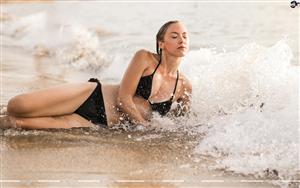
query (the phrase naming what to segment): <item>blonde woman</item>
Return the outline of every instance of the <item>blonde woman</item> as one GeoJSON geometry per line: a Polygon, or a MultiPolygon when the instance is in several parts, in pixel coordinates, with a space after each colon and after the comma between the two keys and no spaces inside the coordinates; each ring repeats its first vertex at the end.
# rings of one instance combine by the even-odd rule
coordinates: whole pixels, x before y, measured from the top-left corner
{"type": "Polygon", "coordinates": [[[32,129],[55,128],[89,127],[95,124],[106,127],[109,127],[124,121],[129,121],[135,124],[139,124],[147,127],[153,111],[157,112],[163,116],[169,113],[173,102],[179,102],[183,105],[175,110],[177,114],[184,114],[189,111],[192,89],[191,83],[179,72],[178,68],[181,62],[182,57],[186,55],[189,49],[189,39],[187,30],[183,23],[176,21],[169,21],[161,27],[156,36],[156,43],[157,53],[153,53],[146,50],[140,50],[136,52],[129,65],[119,85],[108,85],[100,83],[99,79],[93,78],[86,83],[66,84],[19,95],[10,99],[7,106],[8,116],[12,126],[32,129]]]}

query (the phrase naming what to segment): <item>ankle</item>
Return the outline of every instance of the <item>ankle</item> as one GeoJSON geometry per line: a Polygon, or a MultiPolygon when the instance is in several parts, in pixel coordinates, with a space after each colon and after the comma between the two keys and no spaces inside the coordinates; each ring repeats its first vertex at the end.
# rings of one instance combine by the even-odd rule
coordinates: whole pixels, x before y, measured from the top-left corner
{"type": "Polygon", "coordinates": [[[19,119],[15,117],[7,115],[3,116],[0,116],[0,128],[14,128],[21,127],[22,121],[19,119]]]}

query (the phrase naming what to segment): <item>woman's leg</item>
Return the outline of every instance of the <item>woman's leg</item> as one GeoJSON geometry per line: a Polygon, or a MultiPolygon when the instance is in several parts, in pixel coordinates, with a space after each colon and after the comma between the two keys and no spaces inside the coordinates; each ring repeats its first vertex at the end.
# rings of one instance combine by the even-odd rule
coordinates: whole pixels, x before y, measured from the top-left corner
{"type": "Polygon", "coordinates": [[[96,83],[86,82],[87,83],[67,84],[40,90],[28,93],[19,95],[12,98],[8,103],[7,110],[9,115],[17,117],[22,117],[27,118],[32,117],[59,116],[72,114],[89,96],[93,91],[96,87],[96,83]]]}
{"type": "Polygon", "coordinates": [[[57,128],[62,129],[60,128],[67,129],[77,127],[89,127],[93,125],[92,123],[87,120],[76,114],[72,114],[70,115],[59,116],[51,117],[45,117],[25,118],[21,118],[10,116],[9,124],[6,125],[6,127],[15,127],[31,129],[55,129],[57,128]]]}

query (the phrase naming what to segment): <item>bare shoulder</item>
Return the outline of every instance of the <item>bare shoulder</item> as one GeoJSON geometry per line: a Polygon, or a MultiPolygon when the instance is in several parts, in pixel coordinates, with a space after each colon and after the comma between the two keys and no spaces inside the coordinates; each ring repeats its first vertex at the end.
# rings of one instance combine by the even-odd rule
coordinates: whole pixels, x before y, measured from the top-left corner
{"type": "Polygon", "coordinates": [[[149,51],[148,51],[144,49],[139,49],[141,50],[136,51],[135,56],[142,57],[146,57],[149,51]]]}
{"type": "Polygon", "coordinates": [[[125,96],[125,95],[129,95],[133,96],[137,86],[140,79],[152,66],[149,66],[152,64],[148,62],[150,61],[154,61],[152,60],[153,56],[152,53],[146,50],[142,49],[137,51],[134,55],[125,72],[123,76],[122,80],[120,84],[120,95],[125,96]]]}
{"type": "Polygon", "coordinates": [[[138,74],[141,74],[144,70],[148,68],[147,62],[148,62],[149,57],[148,53],[150,53],[146,50],[143,49],[136,51],[127,69],[127,73],[129,71],[131,75],[134,71],[135,72],[138,74]],[[133,72],[131,72],[132,70],[133,72]]]}
{"type": "Polygon", "coordinates": [[[140,60],[141,63],[145,63],[150,61],[154,59],[152,58],[155,58],[155,54],[149,51],[144,49],[141,49],[139,50],[135,53],[134,58],[137,58],[135,59],[140,60]]]}
{"type": "Polygon", "coordinates": [[[154,66],[155,67],[157,65],[158,59],[159,58],[158,55],[153,53],[149,51],[144,49],[139,49],[135,54],[131,63],[133,65],[130,67],[134,67],[136,69],[144,70],[141,72],[148,74],[149,70],[151,73],[154,66]]]}

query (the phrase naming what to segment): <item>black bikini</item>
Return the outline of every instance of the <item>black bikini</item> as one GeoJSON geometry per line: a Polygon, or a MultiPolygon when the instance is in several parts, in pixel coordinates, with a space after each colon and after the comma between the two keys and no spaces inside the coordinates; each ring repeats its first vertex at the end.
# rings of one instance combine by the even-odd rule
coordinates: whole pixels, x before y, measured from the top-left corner
{"type": "Polygon", "coordinates": [[[154,75],[161,62],[161,60],[160,60],[153,73],[150,75],[145,76],[141,77],[136,90],[136,95],[138,95],[142,97],[149,102],[153,111],[157,111],[159,114],[163,116],[167,114],[171,108],[172,103],[175,95],[177,85],[179,76],[179,72],[177,70],[177,75],[175,87],[172,95],[170,99],[166,101],[157,103],[152,103],[148,100],[151,94],[153,78],[154,75]]]}
{"type": "MultiPolygon", "coordinates": [[[[106,115],[104,102],[102,93],[101,84],[98,79],[94,78],[90,78],[89,82],[96,82],[97,84],[96,88],[94,90],[90,96],[86,99],[74,113],[75,113],[81,116],[95,124],[98,124],[107,127],[107,119],[106,115]]],[[[136,94],[137,95],[141,96],[150,103],[151,107],[153,111],[157,111],[162,116],[167,114],[171,108],[172,102],[175,95],[177,85],[179,76],[179,72],[177,70],[177,77],[175,87],[172,95],[170,99],[166,101],[158,103],[152,103],[148,100],[150,96],[152,88],[153,77],[155,73],[161,62],[160,60],[154,71],[151,75],[141,77],[137,87],[136,94]]]]}
{"type": "Polygon", "coordinates": [[[92,93],[86,100],[74,113],[75,113],[81,116],[95,124],[105,125],[103,126],[107,127],[107,120],[103,98],[101,86],[101,84],[98,79],[94,78],[89,79],[89,82],[95,82],[98,84],[92,93]]]}

